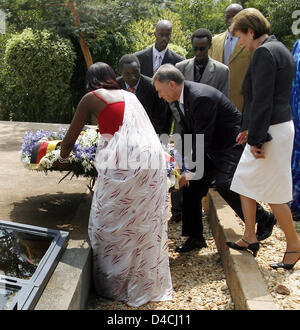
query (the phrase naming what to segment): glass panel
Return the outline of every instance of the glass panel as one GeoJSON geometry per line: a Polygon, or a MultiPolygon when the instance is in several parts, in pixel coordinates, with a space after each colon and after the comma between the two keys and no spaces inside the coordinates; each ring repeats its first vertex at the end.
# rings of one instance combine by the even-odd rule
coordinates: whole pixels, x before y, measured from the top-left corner
{"type": "Polygon", "coordinates": [[[33,275],[40,261],[49,247],[53,238],[48,236],[44,236],[36,234],[3,227],[0,226],[0,274],[27,280],[33,275]]]}
{"type": "Polygon", "coordinates": [[[17,289],[9,288],[5,287],[7,288],[0,287],[0,310],[5,310],[9,309],[9,307],[18,291],[17,289]]]}

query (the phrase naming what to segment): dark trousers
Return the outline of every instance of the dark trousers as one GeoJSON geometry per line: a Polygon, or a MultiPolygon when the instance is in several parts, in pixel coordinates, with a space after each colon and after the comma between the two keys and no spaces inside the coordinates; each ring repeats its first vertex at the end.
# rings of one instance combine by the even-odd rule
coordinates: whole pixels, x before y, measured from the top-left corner
{"type": "MultiPolygon", "coordinates": [[[[187,236],[199,238],[203,238],[202,205],[202,198],[206,196],[213,180],[215,180],[215,188],[227,203],[244,222],[244,219],[240,199],[240,195],[230,190],[231,182],[239,159],[242,152],[242,148],[236,148],[223,158],[216,157],[209,158],[205,158],[205,167],[203,177],[199,180],[191,180],[188,186],[183,188],[183,206],[182,229],[182,236],[187,236]]],[[[268,215],[268,212],[263,209],[261,205],[257,203],[257,207],[256,218],[257,222],[264,221],[268,215]]]]}
{"type": "Polygon", "coordinates": [[[183,196],[183,192],[184,191],[180,190],[176,192],[171,192],[171,212],[173,217],[176,218],[178,218],[177,217],[181,219],[182,217],[182,212],[183,196]]]}

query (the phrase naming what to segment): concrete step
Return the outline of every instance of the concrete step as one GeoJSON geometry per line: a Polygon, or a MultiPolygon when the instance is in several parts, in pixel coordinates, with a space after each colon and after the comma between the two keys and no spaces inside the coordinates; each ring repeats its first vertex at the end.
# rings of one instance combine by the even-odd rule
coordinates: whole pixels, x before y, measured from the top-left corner
{"type": "Polygon", "coordinates": [[[220,254],[225,272],[227,284],[230,290],[233,301],[237,310],[279,310],[274,302],[262,275],[256,262],[252,255],[246,251],[239,251],[228,248],[225,241],[237,241],[243,234],[234,212],[217,192],[210,188],[209,194],[204,200],[204,208],[208,218],[219,254],[220,254]]]}

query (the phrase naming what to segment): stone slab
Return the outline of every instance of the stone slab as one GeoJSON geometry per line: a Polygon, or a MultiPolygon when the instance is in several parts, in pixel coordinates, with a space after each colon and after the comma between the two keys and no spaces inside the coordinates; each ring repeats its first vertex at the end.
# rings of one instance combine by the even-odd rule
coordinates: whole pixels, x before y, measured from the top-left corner
{"type": "Polygon", "coordinates": [[[252,255],[245,251],[240,251],[229,249],[225,242],[238,240],[242,235],[242,230],[239,225],[236,216],[234,212],[219,194],[215,190],[211,189],[203,202],[205,212],[208,216],[208,220],[210,224],[219,254],[220,253],[225,272],[227,284],[230,290],[233,301],[237,310],[279,310],[274,302],[256,262],[252,255]]]}

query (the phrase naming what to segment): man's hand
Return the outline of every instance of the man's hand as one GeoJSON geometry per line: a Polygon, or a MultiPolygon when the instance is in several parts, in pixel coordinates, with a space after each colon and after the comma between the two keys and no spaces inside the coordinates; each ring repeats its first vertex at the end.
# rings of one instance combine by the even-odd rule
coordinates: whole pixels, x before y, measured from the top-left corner
{"type": "Polygon", "coordinates": [[[175,189],[171,191],[174,192],[176,192],[183,188],[186,184],[187,186],[189,182],[192,178],[194,174],[195,173],[186,173],[182,175],[179,181],[179,189],[175,189]]]}
{"type": "Polygon", "coordinates": [[[189,183],[189,181],[184,174],[180,179],[179,182],[179,189],[180,189],[189,183]]]}

